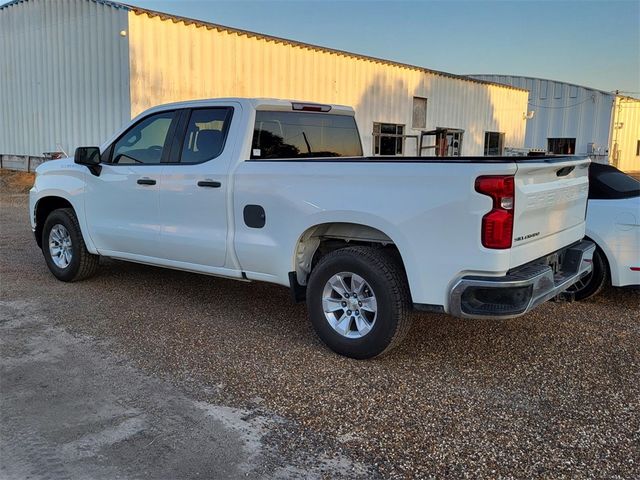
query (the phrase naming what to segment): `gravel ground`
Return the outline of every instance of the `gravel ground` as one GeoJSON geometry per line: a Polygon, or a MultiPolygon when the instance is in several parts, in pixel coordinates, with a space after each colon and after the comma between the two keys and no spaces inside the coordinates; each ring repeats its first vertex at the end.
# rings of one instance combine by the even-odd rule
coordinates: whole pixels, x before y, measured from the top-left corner
{"type": "Polygon", "coordinates": [[[295,427],[271,434],[281,450],[345,454],[374,469],[365,474],[394,478],[499,478],[639,478],[640,470],[640,294],[628,289],[609,289],[595,300],[582,303],[548,303],[522,318],[506,321],[464,321],[437,314],[415,314],[414,324],[405,342],[384,359],[356,362],[331,353],[314,337],[303,305],[291,305],[287,289],[266,284],[249,284],[109,260],[105,260],[97,277],[75,285],[58,282],[48,272],[28,226],[25,196],[4,194],[0,237],[2,282],[1,300],[37,302],[52,324],[72,332],[109,340],[110,347],[152,376],[168,379],[194,398],[241,408],[260,406],[291,421],[295,427]]]}

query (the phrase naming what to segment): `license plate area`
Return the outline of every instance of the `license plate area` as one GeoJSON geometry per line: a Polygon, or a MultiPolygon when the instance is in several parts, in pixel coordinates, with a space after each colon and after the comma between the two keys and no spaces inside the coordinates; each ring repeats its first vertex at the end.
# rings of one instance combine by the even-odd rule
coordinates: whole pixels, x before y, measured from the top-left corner
{"type": "Polygon", "coordinates": [[[558,274],[561,270],[562,260],[560,253],[556,252],[547,256],[545,260],[546,265],[548,265],[552,270],[554,275],[558,274]]]}

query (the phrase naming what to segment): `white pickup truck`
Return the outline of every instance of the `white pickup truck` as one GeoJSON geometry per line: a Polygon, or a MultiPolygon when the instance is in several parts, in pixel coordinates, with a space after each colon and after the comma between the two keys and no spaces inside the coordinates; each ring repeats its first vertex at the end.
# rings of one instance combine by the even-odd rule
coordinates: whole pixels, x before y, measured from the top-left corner
{"type": "Polygon", "coordinates": [[[409,327],[411,309],[441,312],[464,318],[508,318],[522,315],[540,303],[558,295],[590,271],[594,244],[584,241],[589,159],[576,157],[453,157],[364,157],[352,108],[278,100],[233,98],[185,102],[159,106],[141,114],[100,147],[80,147],[74,157],[41,164],[30,197],[30,217],[36,240],[52,273],[63,282],[85,279],[97,270],[99,256],[248,281],[266,281],[290,287],[295,300],[307,302],[310,319],[318,335],[333,351],[355,358],[370,358],[388,351],[402,339],[409,327]]]}

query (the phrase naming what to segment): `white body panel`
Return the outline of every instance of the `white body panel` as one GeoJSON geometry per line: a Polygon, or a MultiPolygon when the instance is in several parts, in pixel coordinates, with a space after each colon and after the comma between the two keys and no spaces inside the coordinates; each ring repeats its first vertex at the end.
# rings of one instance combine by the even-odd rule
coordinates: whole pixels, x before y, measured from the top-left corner
{"type": "Polygon", "coordinates": [[[36,180],[33,187],[30,191],[29,206],[31,228],[35,228],[35,211],[38,202],[49,197],[61,198],[69,202],[76,213],[87,248],[92,253],[98,253],[90,237],[85,214],[85,178],[88,172],[86,167],[73,163],[73,159],[66,159],[50,161],[38,166],[36,180]]]}
{"type": "Polygon", "coordinates": [[[640,270],[632,270],[632,268],[640,268],[640,197],[623,199],[589,200],[587,214],[587,226],[586,233],[604,252],[609,265],[612,285],[617,286],[640,285],[640,270]]]}
{"type": "Polygon", "coordinates": [[[99,176],[92,175],[85,167],[85,189],[84,202],[87,219],[88,232],[98,252],[109,251],[156,257],[162,257],[159,241],[161,222],[159,216],[159,194],[158,185],[139,185],[136,180],[144,178],[155,179],[160,178],[164,166],[156,165],[113,165],[105,164],[99,176]]]}
{"type": "Polygon", "coordinates": [[[574,229],[584,234],[585,205],[588,192],[588,172],[589,160],[585,159],[578,163],[574,160],[546,164],[542,162],[526,163],[519,163],[516,178],[516,188],[514,234],[511,262],[515,267],[539,257],[539,247],[547,242],[547,249],[551,247],[553,252],[561,247],[555,242],[567,233],[572,238],[575,234],[574,229]],[[567,174],[560,177],[556,173],[563,168],[570,169],[574,168],[567,174]],[[533,249],[527,248],[528,243],[535,245],[533,249]]]}
{"type": "MultiPolygon", "coordinates": [[[[380,231],[397,246],[406,270],[413,303],[447,306],[448,294],[455,283],[464,275],[503,276],[511,269],[572,244],[584,237],[584,221],[579,212],[585,210],[587,178],[584,159],[548,163],[542,160],[471,161],[467,160],[411,161],[351,159],[248,161],[256,109],[289,110],[292,102],[278,100],[222,99],[169,105],[149,110],[144,115],[160,110],[210,106],[234,106],[235,112],[223,153],[215,159],[196,165],[104,165],[99,177],[69,159],[40,166],[31,197],[32,213],[38,200],[56,190],[71,201],[81,220],[81,227],[90,251],[128,260],[217,275],[262,280],[289,286],[289,272],[296,271],[296,248],[303,234],[310,228],[327,223],[351,223],[380,231]],[[475,181],[479,175],[516,175],[516,194],[516,234],[522,229],[540,231],[540,235],[510,249],[496,250],[481,246],[481,218],[492,209],[492,199],[475,191],[475,181]],[[244,223],[243,208],[249,204],[261,205],[267,214],[264,228],[250,228],[244,223]],[[208,190],[196,186],[198,179],[219,180],[221,188],[208,190]],[[576,169],[563,180],[553,180],[554,172],[566,166],[576,169]],[[529,205],[524,200],[541,193],[553,202],[529,205]],[[136,178],[159,176],[156,186],[137,185],[136,178]]],[[[333,105],[331,114],[354,115],[351,108],[333,105]]],[[[127,127],[123,128],[101,147],[103,152],[127,127]]]]}

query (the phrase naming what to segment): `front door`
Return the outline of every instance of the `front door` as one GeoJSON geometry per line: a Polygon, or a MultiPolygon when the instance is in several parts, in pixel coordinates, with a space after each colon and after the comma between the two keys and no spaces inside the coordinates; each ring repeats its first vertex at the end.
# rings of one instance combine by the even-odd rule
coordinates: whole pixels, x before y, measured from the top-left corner
{"type": "MultiPolygon", "coordinates": [[[[230,133],[235,110],[236,118],[240,118],[239,105],[222,105],[218,107],[196,108],[184,112],[168,162],[164,167],[159,192],[159,208],[162,226],[160,233],[163,258],[171,262],[180,262],[184,268],[202,269],[196,266],[221,267],[225,266],[228,224],[227,219],[227,196],[231,187],[228,182],[228,172],[233,152],[232,139],[237,136],[230,133]]],[[[236,119],[235,128],[239,125],[236,119]]]]}
{"type": "Polygon", "coordinates": [[[162,161],[168,150],[177,115],[173,110],[149,115],[137,122],[115,141],[103,154],[103,162],[98,176],[87,173],[85,204],[89,233],[100,254],[128,257],[133,256],[158,257],[162,254],[159,241],[161,226],[159,216],[159,187],[163,166],[162,161]]]}

